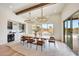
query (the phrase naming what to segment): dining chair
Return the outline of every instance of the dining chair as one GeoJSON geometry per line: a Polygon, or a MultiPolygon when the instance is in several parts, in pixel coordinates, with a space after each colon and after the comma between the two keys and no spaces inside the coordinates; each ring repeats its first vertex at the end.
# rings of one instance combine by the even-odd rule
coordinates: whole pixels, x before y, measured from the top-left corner
{"type": "Polygon", "coordinates": [[[54,43],[55,46],[55,38],[54,37],[50,37],[48,41],[50,46],[50,43],[54,43]]]}

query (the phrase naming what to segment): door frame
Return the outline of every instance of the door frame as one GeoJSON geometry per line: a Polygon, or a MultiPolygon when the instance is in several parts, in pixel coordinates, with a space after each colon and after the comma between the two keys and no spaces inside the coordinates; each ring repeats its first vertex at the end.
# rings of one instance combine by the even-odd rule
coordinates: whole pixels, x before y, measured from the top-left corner
{"type": "MultiPolygon", "coordinates": [[[[64,33],[63,39],[64,37],[64,44],[66,42],[65,39],[65,22],[67,21],[71,21],[70,22],[71,33],[70,35],[71,37],[70,36],[72,43],[71,49],[73,49],[73,44],[72,33],[73,29],[72,28],[73,24],[72,26],[72,18],[71,20],[67,19],[69,20],[64,20],[63,24],[64,24],[63,28],[64,30],[63,35],[64,33]]],[[[68,22],[67,23],[67,28],[68,26],[68,22]]],[[[68,33],[67,34],[68,36],[68,33]]],[[[67,38],[68,40],[68,37],[67,38]]]]}

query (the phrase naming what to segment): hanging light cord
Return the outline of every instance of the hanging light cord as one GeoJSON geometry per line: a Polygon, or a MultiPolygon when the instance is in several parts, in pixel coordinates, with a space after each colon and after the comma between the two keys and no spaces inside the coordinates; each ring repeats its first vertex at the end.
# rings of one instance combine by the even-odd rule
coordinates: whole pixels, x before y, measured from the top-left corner
{"type": "Polygon", "coordinates": [[[43,17],[43,7],[41,7],[41,17],[43,17]]]}
{"type": "Polygon", "coordinates": [[[29,12],[29,18],[31,21],[31,12],[29,12]]]}

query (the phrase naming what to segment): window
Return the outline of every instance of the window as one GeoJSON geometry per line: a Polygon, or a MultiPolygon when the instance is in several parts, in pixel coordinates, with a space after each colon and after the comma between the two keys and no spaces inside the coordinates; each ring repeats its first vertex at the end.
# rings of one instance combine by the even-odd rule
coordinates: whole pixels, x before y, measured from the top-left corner
{"type": "Polygon", "coordinates": [[[35,27],[40,27],[39,31],[36,33],[38,33],[37,36],[38,37],[48,38],[53,35],[53,24],[42,24],[38,25],[34,24],[32,26],[32,33],[36,32],[34,31],[38,29],[35,27]]]}
{"type": "Polygon", "coordinates": [[[32,27],[33,33],[35,29],[36,31],[37,28],[35,27],[40,27],[40,31],[43,32],[49,32],[53,33],[53,24],[43,24],[39,25],[33,24],[32,27]]]}
{"type": "Polygon", "coordinates": [[[48,24],[42,24],[42,28],[45,29],[49,28],[48,27],[48,24]]]}
{"type": "Polygon", "coordinates": [[[53,24],[48,24],[48,29],[51,29],[49,28],[53,29],[53,24]]]}
{"type": "Polygon", "coordinates": [[[78,28],[78,24],[79,26],[78,22],[79,20],[73,20],[73,28],[78,28]]]}

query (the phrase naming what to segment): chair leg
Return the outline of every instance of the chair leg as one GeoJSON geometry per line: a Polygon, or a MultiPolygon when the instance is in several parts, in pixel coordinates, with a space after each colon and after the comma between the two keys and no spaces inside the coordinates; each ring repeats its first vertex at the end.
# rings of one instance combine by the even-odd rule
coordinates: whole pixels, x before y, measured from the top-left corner
{"type": "Polygon", "coordinates": [[[36,51],[38,47],[36,44],[36,51]]]}
{"type": "Polygon", "coordinates": [[[56,43],[54,41],[54,46],[56,46],[56,43]]]}
{"type": "Polygon", "coordinates": [[[44,43],[44,47],[45,49],[45,45],[44,43]]]}
{"type": "Polygon", "coordinates": [[[41,47],[41,52],[42,50],[42,45],[41,47]]]}
{"type": "Polygon", "coordinates": [[[55,46],[55,41],[54,44],[55,46]]]}
{"type": "Polygon", "coordinates": [[[30,47],[31,49],[32,45],[30,42],[30,47]]]}
{"type": "Polygon", "coordinates": [[[23,40],[23,44],[24,46],[24,42],[23,40]]]}
{"type": "Polygon", "coordinates": [[[19,42],[22,43],[22,41],[19,42]]]}
{"type": "Polygon", "coordinates": [[[50,41],[49,43],[49,48],[50,46],[50,41]]]}
{"type": "Polygon", "coordinates": [[[27,42],[27,46],[28,48],[28,44],[27,42]]]}

